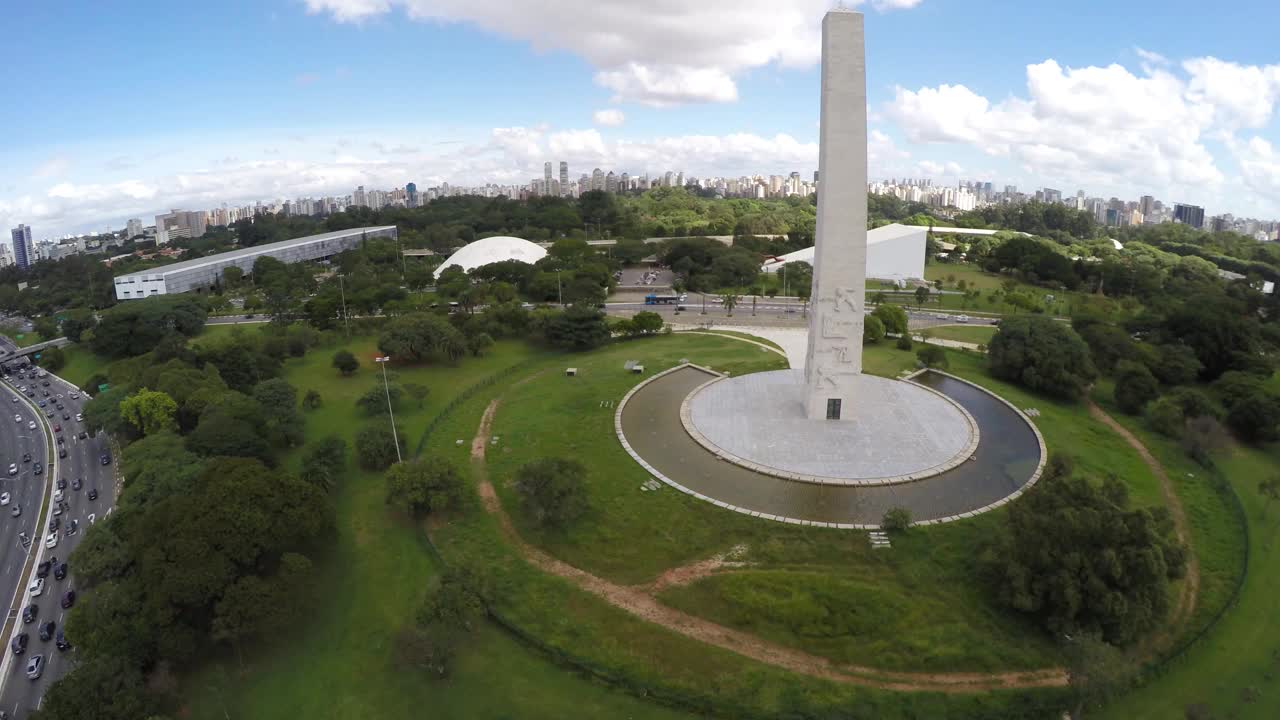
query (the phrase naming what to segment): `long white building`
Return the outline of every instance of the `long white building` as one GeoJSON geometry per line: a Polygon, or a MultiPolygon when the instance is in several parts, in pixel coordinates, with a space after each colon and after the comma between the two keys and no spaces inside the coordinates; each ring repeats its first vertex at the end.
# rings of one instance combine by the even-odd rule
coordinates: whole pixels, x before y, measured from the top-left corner
{"type": "MultiPolygon", "coordinates": [[[[924,226],[910,226],[898,224],[891,224],[867,231],[866,277],[881,280],[898,280],[923,279],[928,228],[924,226]]],[[[815,247],[809,247],[767,261],[761,268],[764,272],[776,273],[789,262],[802,262],[814,264],[815,247]]]]}
{"type": "Polygon", "coordinates": [[[117,300],[143,299],[150,296],[181,293],[212,287],[221,281],[223,272],[228,267],[237,267],[247,275],[252,273],[254,262],[261,257],[271,257],[285,263],[291,263],[321,260],[358,247],[364,239],[379,237],[397,238],[396,226],[378,226],[351,229],[292,239],[208,256],[115,277],[114,283],[117,300]]]}

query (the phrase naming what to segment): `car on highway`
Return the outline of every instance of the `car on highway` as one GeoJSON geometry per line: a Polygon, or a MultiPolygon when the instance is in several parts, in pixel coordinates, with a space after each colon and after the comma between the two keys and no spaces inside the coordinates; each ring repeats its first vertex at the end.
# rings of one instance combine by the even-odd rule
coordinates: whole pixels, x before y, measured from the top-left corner
{"type": "Polygon", "coordinates": [[[87,431],[81,431],[78,436],[79,438],[83,440],[88,438],[88,434],[87,431]]]}
{"type": "Polygon", "coordinates": [[[72,647],[70,643],[66,639],[62,630],[59,630],[56,635],[55,640],[55,645],[59,651],[66,651],[72,647]]]}
{"type": "Polygon", "coordinates": [[[67,576],[68,570],[68,566],[67,562],[57,563],[55,558],[56,567],[53,572],[55,580],[62,580],[67,576]]]}
{"type": "Polygon", "coordinates": [[[96,500],[98,496],[98,492],[96,488],[91,488],[88,492],[88,500],[92,501],[96,500]]]}
{"type": "Polygon", "coordinates": [[[60,604],[63,609],[69,609],[75,604],[76,598],[76,592],[73,590],[67,590],[63,595],[60,604]]]}
{"type": "Polygon", "coordinates": [[[14,655],[20,655],[24,653],[28,646],[29,642],[29,635],[24,632],[14,636],[11,641],[11,649],[14,655]]]}
{"type": "Polygon", "coordinates": [[[67,479],[60,477],[57,481],[56,486],[58,490],[64,490],[67,486],[67,479]]]}
{"type": "Polygon", "coordinates": [[[111,462],[111,457],[109,453],[103,453],[100,457],[100,464],[107,467],[111,462]]]}
{"type": "Polygon", "coordinates": [[[64,491],[60,489],[55,491],[54,498],[54,503],[61,503],[64,498],[64,491]]]}
{"type": "Polygon", "coordinates": [[[77,400],[80,396],[78,392],[74,391],[72,391],[69,395],[69,397],[73,400],[77,400]]]}
{"type": "Polygon", "coordinates": [[[10,476],[14,476],[18,474],[18,469],[16,464],[11,463],[9,467],[8,473],[10,476]]]}
{"type": "Polygon", "coordinates": [[[53,565],[56,561],[56,557],[52,559],[40,562],[37,568],[37,578],[45,578],[49,573],[53,565]]]}
{"type": "Polygon", "coordinates": [[[34,602],[24,608],[23,613],[23,620],[24,624],[29,624],[35,621],[38,616],[39,608],[34,602]]]}
{"type": "Polygon", "coordinates": [[[58,457],[61,458],[67,458],[67,451],[65,447],[59,446],[58,457]]]}
{"type": "Polygon", "coordinates": [[[5,506],[9,504],[11,499],[11,496],[9,492],[0,493],[0,506],[5,506]]]}
{"type": "Polygon", "coordinates": [[[44,578],[38,577],[32,581],[28,587],[28,591],[32,597],[38,597],[43,593],[45,582],[44,578]]]}
{"type": "Polygon", "coordinates": [[[14,504],[11,509],[11,517],[19,517],[22,512],[22,508],[20,504],[14,504]]]}
{"type": "Polygon", "coordinates": [[[83,484],[81,478],[78,477],[72,480],[71,486],[74,491],[78,491],[81,490],[83,484]]]}
{"type": "Polygon", "coordinates": [[[71,519],[68,524],[65,535],[69,536],[77,534],[78,530],[78,521],[75,519],[71,519]]]}
{"type": "Polygon", "coordinates": [[[49,621],[40,625],[39,632],[39,636],[42,641],[47,641],[52,639],[56,629],[56,623],[53,621],[49,621]]]}
{"type": "Polygon", "coordinates": [[[15,422],[21,423],[22,419],[21,415],[17,414],[15,414],[14,418],[15,422]]]}
{"type": "Polygon", "coordinates": [[[30,430],[34,430],[36,429],[36,425],[35,421],[29,421],[28,424],[28,429],[30,430]]]}
{"type": "Polygon", "coordinates": [[[43,655],[34,655],[28,662],[26,670],[27,677],[32,680],[36,680],[41,677],[44,669],[44,659],[43,655]]]}
{"type": "Polygon", "coordinates": [[[77,413],[75,417],[76,421],[79,422],[83,422],[83,416],[81,413],[77,413]]]}
{"type": "Polygon", "coordinates": [[[50,519],[49,526],[50,531],[58,530],[61,526],[61,522],[60,518],[55,516],[50,519]]]}
{"type": "Polygon", "coordinates": [[[71,417],[69,413],[64,412],[61,418],[65,421],[70,421],[71,417]]]}
{"type": "Polygon", "coordinates": [[[42,400],[38,401],[38,406],[41,408],[45,408],[47,405],[46,401],[42,400]]]}
{"type": "Polygon", "coordinates": [[[46,549],[52,549],[56,547],[59,540],[59,536],[57,531],[52,531],[47,536],[44,545],[46,549]]]}
{"type": "Polygon", "coordinates": [[[24,453],[23,456],[23,461],[24,463],[31,462],[31,457],[30,453],[24,453]]]}
{"type": "Polygon", "coordinates": [[[53,429],[55,433],[59,433],[63,430],[62,429],[60,424],[55,424],[53,429]]]}
{"type": "Polygon", "coordinates": [[[39,475],[43,474],[43,467],[42,463],[36,462],[33,466],[33,475],[39,475]]]}

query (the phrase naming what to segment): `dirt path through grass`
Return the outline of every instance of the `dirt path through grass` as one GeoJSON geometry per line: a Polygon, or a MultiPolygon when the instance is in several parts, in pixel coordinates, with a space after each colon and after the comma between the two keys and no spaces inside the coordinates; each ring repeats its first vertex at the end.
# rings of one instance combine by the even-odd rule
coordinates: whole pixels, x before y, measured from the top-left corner
{"type": "Polygon", "coordinates": [[[544,571],[568,580],[618,608],[684,636],[790,671],[834,681],[897,691],[925,691],[955,693],[982,692],[990,690],[1064,686],[1067,682],[1066,671],[1060,668],[1002,673],[918,673],[885,671],[874,668],[836,663],[824,658],[766,641],[756,636],[726,627],[662,605],[648,590],[615,584],[570,565],[523,541],[503,508],[486,472],[485,455],[500,400],[495,398],[487,405],[471,447],[471,456],[478,484],[477,489],[485,509],[498,518],[505,535],[529,562],[544,571]]]}
{"type": "Polygon", "coordinates": [[[1163,640],[1166,644],[1171,643],[1176,632],[1188,622],[1196,606],[1199,588],[1200,572],[1198,559],[1191,541],[1189,528],[1184,509],[1175,491],[1171,480],[1161,464],[1135,435],[1104,411],[1093,400],[1088,400],[1088,407],[1091,415],[1108,426],[1136,450],[1158,480],[1165,503],[1170,512],[1177,538],[1187,549],[1188,554],[1185,580],[1170,622],[1172,630],[1163,640]]]}

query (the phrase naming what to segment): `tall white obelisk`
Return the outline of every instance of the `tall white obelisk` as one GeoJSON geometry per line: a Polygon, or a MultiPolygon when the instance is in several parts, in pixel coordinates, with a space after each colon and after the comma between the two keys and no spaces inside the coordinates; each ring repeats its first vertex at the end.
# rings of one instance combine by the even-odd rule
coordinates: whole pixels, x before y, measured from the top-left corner
{"type": "Polygon", "coordinates": [[[864,19],[860,13],[837,8],[825,14],[822,29],[821,101],[819,179],[813,283],[806,366],[806,413],[811,420],[853,418],[854,392],[861,365],[867,244],[867,139],[864,19]]]}

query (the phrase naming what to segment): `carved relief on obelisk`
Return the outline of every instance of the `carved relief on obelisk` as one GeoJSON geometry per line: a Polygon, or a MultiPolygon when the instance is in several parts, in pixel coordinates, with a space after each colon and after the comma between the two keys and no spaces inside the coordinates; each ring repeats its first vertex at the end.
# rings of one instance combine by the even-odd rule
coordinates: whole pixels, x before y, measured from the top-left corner
{"type": "Polygon", "coordinates": [[[823,20],[819,178],[814,269],[806,367],[806,415],[811,419],[843,419],[853,417],[854,385],[861,369],[867,242],[866,226],[867,150],[866,93],[863,16],[851,11],[833,10],[823,20]]]}

